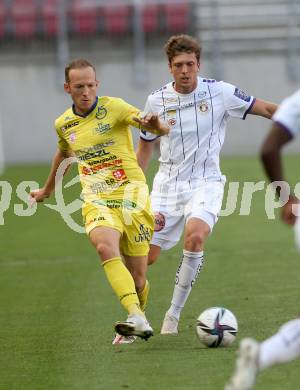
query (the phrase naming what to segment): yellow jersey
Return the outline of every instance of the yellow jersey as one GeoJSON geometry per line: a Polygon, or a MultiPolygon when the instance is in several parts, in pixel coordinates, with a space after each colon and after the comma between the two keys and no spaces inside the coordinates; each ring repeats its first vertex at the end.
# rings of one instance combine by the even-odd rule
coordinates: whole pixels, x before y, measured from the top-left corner
{"type": "Polygon", "coordinates": [[[78,161],[78,166],[82,189],[82,197],[85,202],[94,202],[97,198],[102,205],[104,200],[124,201],[124,192],[127,185],[133,183],[145,186],[145,177],[137,162],[133,144],[131,132],[129,126],[140,127],[132,118],[139,115],[140,110],[129,104],[120,98],[98,96],[94,104],[86,115],[82,116],[75,112],[74,106],[65,111],[55,122],[55,126],[58,136],[58,146],[60,150],[65,151],[71,150],[75,155],[78,161]]]}

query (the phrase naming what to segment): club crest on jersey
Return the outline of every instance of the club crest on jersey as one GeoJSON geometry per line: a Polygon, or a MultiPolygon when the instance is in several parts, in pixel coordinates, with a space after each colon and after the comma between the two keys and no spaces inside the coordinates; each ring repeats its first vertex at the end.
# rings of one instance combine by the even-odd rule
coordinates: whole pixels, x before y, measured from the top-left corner
{"type": "Polygon", "coordinates": [[[201,113],[205,113],[209,111],[210,110],[210,106],[208,102],[206,101],[201,101],[199,105],[199,109],[201,113]]]}
{"type": "Polygon", "coordinates": [[[170,126],[174,126],[176,123],[176,119],[174,118],[170,118],[169,120],[168,118],[168,123],[170,126]]]}
{"type": "Polygon", "coordinates": [[[154,230],[156,232],[158,232],[162,230],[165,226],[165,216],[161,213],[156,213],[154,216],[155,225],[154,230]]]}
{"type": "Polygon", "coordinates": [[[95,115],[97,119],[101,120],[101,119],[105,118],[106,114],[107,116],[107,111],[105,107],[101,106],[99,107],[98,107],[96,115],[95,115]]]}

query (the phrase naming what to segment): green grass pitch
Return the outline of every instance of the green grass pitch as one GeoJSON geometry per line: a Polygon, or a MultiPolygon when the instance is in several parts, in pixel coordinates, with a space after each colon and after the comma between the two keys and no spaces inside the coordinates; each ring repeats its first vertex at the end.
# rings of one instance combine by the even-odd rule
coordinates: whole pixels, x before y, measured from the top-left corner
{"type": "MultiPolygon", "coordinates": [[[[222,389],[232,370],[238,342],[225,349],[207,349],[199,343],[195,333],[195,319],[207,307],[219,305],[227,307],[236,314],[239,324],[238,340],[250,335],[262,340],[275,332],[282,323],[299,315],[300,254],[294,249],[292,230],[277,220],[267,220],[264,208],[264,190],[253,195],[250,217],[239,215],[241,188],[235,213],[227,217],[221,217],[206,246],[205,267],[191,294],[183,313],[178,337],[159,336],[162,318],[170,302],[175,272],[181,255],[181,244],[163,254],[157,263],[150,268],[148,274],[151,285],[151,292],[147,312],[156,334],[148,342],[138,341],[132,345],[112,346],[113,323],[126,317],[107,283],[95,252],[84,234],[75,233],[67,226],[58,213],[41,204],[33,217],[16,217],[13,206],[23,202],[16,197],[16,187],[22,180],[33,180],[43,184],[49,168],[45,166],[8,167],[1,180],[10,182],[13,191],[9,209],[4,214],[4,225],[0,226],[0,389],[11,390],[51,390],[92,390],[129,389],[152,390],[160,389],[185,390],[194,389],[213,390],[222,389]]],[[[283,366],[275,367],[261,374],[255,390],[294,390],[300,388],[299,360],[283,366]]],[[[260,181],[265,179],[257,158],[223,158],[222,168],[229,181],[260,181]]],[[[286,159],[287,177],[295,184],[299,176],[299,158],[291,156],[286,159]]],[[[65,191],[69,202],[78,196],[79,186],[73,186],[65,191]]],[[[78,212],[75,219],[81,220],[78,212]]]]}

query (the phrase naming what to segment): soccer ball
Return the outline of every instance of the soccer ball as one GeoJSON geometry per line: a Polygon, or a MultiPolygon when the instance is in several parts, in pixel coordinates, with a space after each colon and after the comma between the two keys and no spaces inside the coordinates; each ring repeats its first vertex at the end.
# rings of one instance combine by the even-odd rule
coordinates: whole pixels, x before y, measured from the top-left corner
{"type": "Polygon", "coordinates": [[[208,347],[214,348],[219,347],[226,347],[232,344],[235,340],[238,329],[238,325],[237,320],[234,314],[229,310],[225,308],[221,307],[211,307],[202,312],[197,319],[196,331],[199,338],[202,343],[208,347]]]}

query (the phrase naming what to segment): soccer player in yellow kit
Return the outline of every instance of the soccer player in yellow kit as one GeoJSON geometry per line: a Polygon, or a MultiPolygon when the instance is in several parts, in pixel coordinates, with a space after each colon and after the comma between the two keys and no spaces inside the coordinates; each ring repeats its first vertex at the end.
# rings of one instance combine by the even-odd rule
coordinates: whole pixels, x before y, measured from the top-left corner
{"type": "Polygon", "coordinates": [[[127,321],[116,323],[115,328],[117,335],[113,343],[129,342],[137,336],[146,339],[153,335],[153,331],[144,314],[149,288],[149,284],[146,278],[147,257],[154,224],[150,206],[148,190],[143,173],[137,163],[129,125],[162,135],[167,134],[170,128],[158,119],[158,115],[154,113],[141,114],[139,110],[119,98],[97,96],[98,83],[94,66],[83,58],[71,62],[65,69],[65,80],[64,89],[72,97],[73,105],[56,120],[55,125],[58,137],[58,148],[53,160],[52,167],[44,187],[31,193],[32,200],[40,202],[51,195],[55,188],[56,175],[62,161],[71,156],[76,156],[82,188],[82,197],[84,201],[82,211],[87,234],[98,253],[108,280],[128,314],[127,321]]]}

